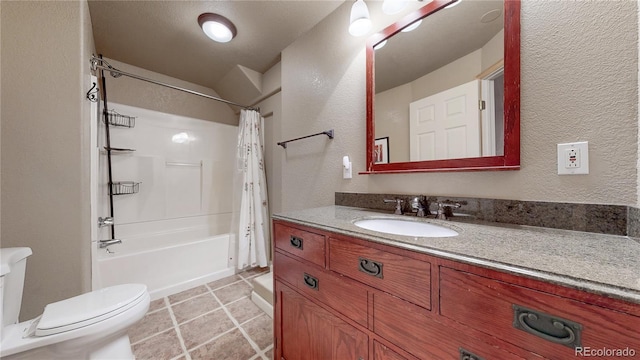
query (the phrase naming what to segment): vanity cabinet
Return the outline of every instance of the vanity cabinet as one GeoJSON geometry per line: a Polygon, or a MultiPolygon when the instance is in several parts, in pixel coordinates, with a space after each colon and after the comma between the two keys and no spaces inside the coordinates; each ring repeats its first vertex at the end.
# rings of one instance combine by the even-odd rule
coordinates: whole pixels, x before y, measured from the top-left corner
{"type": "Polygon", "coordinates": [[[275,288],[275,359],[335,359],[375,360],[458,359],[472,360],[485,359],[573,359],[584,355],[586,351],[627,351],[628,358],[640,358],[640,309],[639,305],[537,280],[426,254],[281,220],[274,220],[275,245],[274,266],[275,288]]]}

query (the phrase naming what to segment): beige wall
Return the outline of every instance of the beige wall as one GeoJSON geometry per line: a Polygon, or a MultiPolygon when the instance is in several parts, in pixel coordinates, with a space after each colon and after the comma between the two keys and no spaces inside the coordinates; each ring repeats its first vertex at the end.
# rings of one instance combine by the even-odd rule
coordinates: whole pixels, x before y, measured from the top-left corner
{"type": "Polygon", "coordinates": [[[504,55],[504,29],[502,29],[490,40],[482,47],[482,54],[481,67],[482,71],[483,71],[495,64],[499,61],[503,59],[504,55]]]}
{"type": "Polygon", "coordinates": [[[364,170],[365,126],[365,38],[352,38],[347,31],[350,4],[345,3],[321,23],[286,49],[282,54],[283,104],[282,134],[284,138],[300,136],[335,127],[336,137],[331,141],[318,137],[288,147],[282,162],[283,210],[333,204],[335,191],[346,191],[464,196],[528,200],[623,204],[635,204],[637,200],[636,181],[637,146],[638,56],[637,5],[634,1],[608,2],[566,2],[525,0],[522,4],[521,97],[521,170],[504,172],[478,172],[377,175],[355,175],[353,180],[342,180],[340,157],[350,155],[356,172],[364,170]],[[557,176],[556,143],[589,140],[590,152],[590,174],[586,176],[557,176]]]}
{"type": "Polygon", "coordinates": [[[79,294],[90,289],[89,157],[89,106],[85,96],[89,88],[89,68],[88,55],[94,50],[87,2],[3,2],[1,6],[2,88],[2,156],[1,231],[2,247],[30,246],[34,253],[29,259],[21,319],[34,317],[42,311],[45,304],[79,294]]]}
{"type": "MultiPolygon", "coordinates": [[[[105,72],[107,93],[107,103],[111,102],[143,108],[151,110],[233,125],[238,125],[239,118],[236,112],[240,113],[238,107],[232,107],[227,104],[177,90],[124,76],[114,78],[105,72]]],[[[200,92],[209,95],[220,97],[216,92],[208,88],[144,69],[104,57],[112,66],[123,71],[172,85],[200,92]]]]}
{"type": "Polygon", "coordinates": [[[409,105],[412,101],[412,88],[411,83],[407,83],[377,94],[375,96],[375,138],[389,137],[389,162],[405,162],[410,160],[410,145],[409,141],[410,129],[410,109],[409,105]]]}

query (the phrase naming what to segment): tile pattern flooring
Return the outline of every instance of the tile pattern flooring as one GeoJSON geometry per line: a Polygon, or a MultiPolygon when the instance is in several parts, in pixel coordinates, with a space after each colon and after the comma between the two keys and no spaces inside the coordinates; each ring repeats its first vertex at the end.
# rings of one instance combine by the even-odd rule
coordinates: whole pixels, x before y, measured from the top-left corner
{"type": "Polygon", "coordinates": [[[130,330],[129,334],[134,354],[137,360],[151,359],[156,360],[185,360],[194,359],[239,360],[267,360],[273,357],[273,320],[254,304],[250,298],[252,287],[251,279],[268,271],[268,268],[262,269],[257,268],[181,292],[158,300],[152,301],[148,312],[143,319],[130,330]]]}

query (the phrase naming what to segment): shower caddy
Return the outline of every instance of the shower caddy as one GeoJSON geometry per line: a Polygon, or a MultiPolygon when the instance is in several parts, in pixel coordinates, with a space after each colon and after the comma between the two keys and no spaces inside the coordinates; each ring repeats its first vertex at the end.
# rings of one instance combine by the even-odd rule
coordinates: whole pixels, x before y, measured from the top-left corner
{"type": "MultiPolygon", "coordinates": [[[[113,181],[112,166],[112,155],[119,154],[130,153],[135,151],[135,149],[121,148],[111,147],[110,128],[112,126],[116,127],[131,128],[135,128],[135,117],[121,114],[113,110],[109,110],[108,106],[106,88],[106,82],[103,69],[101,73],[103,96],[103,107],[102,116],[105,127],[106,146],[104,147],[107,157],[108,183],[109,193],[109,217],[100,217],[98,220],[99,227],[109,226],[111,230],[111,237],[107,240],[100,240],[99,243],[100,248],[106,248],[111,245],[121,243],[121,240],[115,238],[114,205],[113,196],[134,194],[139,192],[140,182],[130,181],[113,181]]],[[[87,98],[93,102],[98,102],[97,90],[94,82],[94,86],[87,94],[87,98]]]]}

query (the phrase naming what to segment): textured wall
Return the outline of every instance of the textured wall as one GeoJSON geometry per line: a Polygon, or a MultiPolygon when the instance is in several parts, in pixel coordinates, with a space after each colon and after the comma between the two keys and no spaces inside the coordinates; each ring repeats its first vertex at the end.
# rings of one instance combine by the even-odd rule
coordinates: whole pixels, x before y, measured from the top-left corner
{"type": "Polygon", "coordinates": [[[93,47],[90,21],[86,2],[2,2],[1,40],[2,52],[2,162],[2,247],[30,246],[34,253],[29,259],[21,319],[34,317],[42,311],[45,304],[79,294],[90,289],[89,247],[90,243],[88,161],[89,122],[88,101],[83,97],[88,89],[88,56],[93,47]]]}
{"type": "MultiPolygon", "coordinates": [[[[113,78],[107,74],[107,101],[127,105],[134,106],[156,111],[238,126],[239,116],[234,111],[239,112],[239,107],[231,107],[227,104],[147,82],[123,76],[118,78],[113,78]]],[[[209,95],[220,97],[216,92],[211,89],[154,72],[104,57],[114,67],[120,70],[172,85],[200,92],[209,95]]]]}
{"type": "Polygon", "coordinates": [[[365,124],[365,39],[349,37],[347,30],[350,4],[345,3],[321,23],[285,50],[282,57],[283,89],[282,138],[296,137],[331,128],[336,129],[336,138],[331,141],[318,137],[290,145],[282,162],[283,210],[331,204],[334,191],[346,191],[443,195],[546,201],[600,203],[628,205],[637,203],[636,176],[637,151],[638,51],[637,3],[633,1],[605,2],[526,1],[522,2],[521,91],[521,170],[504,172],[433,173],[384,175],[355,175],[353,180],[341,180],[341,155],[351,155],[355,172],[364,170],[365,124]],[[590,174],[586,176],[557,176],[556,143],[585,140],[590,144],[590,174]]]}

